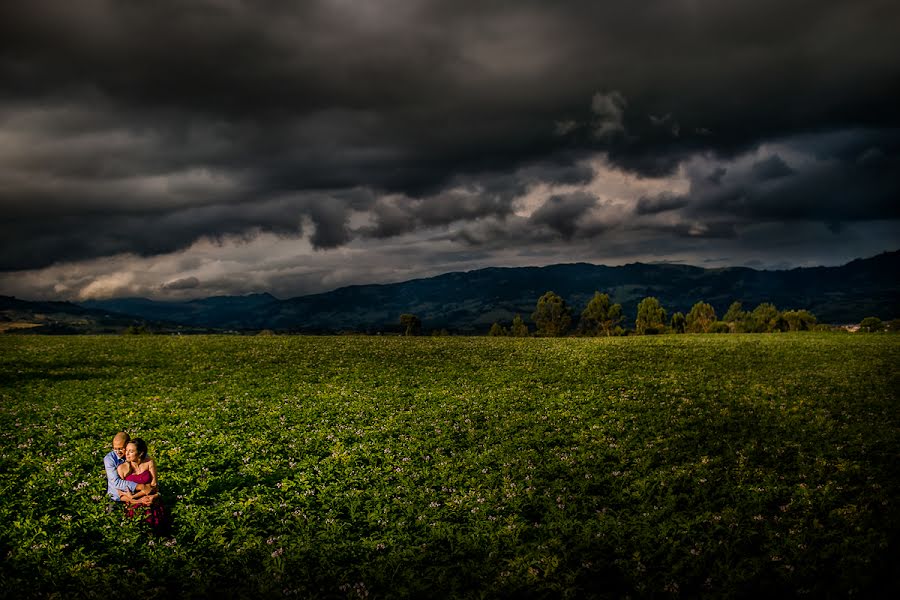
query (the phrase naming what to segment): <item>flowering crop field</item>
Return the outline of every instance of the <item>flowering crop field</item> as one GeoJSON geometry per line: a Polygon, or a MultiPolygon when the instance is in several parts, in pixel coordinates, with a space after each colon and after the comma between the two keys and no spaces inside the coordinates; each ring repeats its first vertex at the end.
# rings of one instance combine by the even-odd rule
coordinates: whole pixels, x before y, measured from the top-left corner
{"type": "Polygon", "coordinates": [[[1,337],[0,345],[0,596],[96,596],[112,590],[145,598],[278,595],[301,597],[757,597],[761,594],[827,596],[896,594],[900,490],[900,336],[812,333],[566,339],[237,336],[183,337],[1,337]],[[102,458],[119,428],[148,441],[174,527],[170,535],[154,536],[106,499],[102,458]]]}

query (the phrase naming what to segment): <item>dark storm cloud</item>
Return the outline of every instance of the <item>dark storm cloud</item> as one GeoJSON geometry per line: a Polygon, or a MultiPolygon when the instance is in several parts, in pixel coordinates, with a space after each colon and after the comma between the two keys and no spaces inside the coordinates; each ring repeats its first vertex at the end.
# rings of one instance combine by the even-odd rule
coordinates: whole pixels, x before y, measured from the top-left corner
{"type": "Polygon", "coordinates": [[[668,193],[664,193],[653,197],[642,197],[638,200],[635,211],[638,215],[653,214],[675,210],[683,207],[688,204],[687,198],[678,196],[668,193]]]}
{"type": "Polygon", "coordinates": [[[532,186],[540,183],[559,185],[582,185],[590,182],[595,173],[588,165],[556,160],[528,164],[508,174],[483,174],[476,176],[457,176],[447,183],[447,190],[434,195],[417,198],[406,196],[390,196],[381,198],[371,207],[374,225],[359,228],[357,232],[367,237],[384,238],[411,232],[423,227],[445,226],[458,221],[470,221],[490,217],[505,218],[513,212],[514,201],[532,186]]]}
{"type": "MultiPolygon", "coordinates": [[[[673,213],[705,224],[673,225],[673,230],[727,232],[732,224],[770,218],[840,221],[896,218],[900,67],[895,24],[900,17],[896,2],[681,2],[620,3],[511,1],[400,2],[202,0],[198,2],[85,0],[75,3],[34,0],[0,4],[0,243],[0,269],[20,269],[123,252],[150,255],[181,249],[201,238],[250,237],[263,230],[287,236],[308,235],[315,248],[335,248],[356,237],[383,238],[462,221],[518,226],[511,216],[515,199],[540,182],[571,186],[588,182],[593,174],[580,160],[602,151],[613,165],[648,177],[669,174],[698,156],[710,156],[711,169],[691,176],[691,194],[643,199],[636,210],[642,218],[673,213]],[[795,164],[788,155],[772,154],[739,168],[730,162],[773,140],[791,140],[794,149],[817,158],[813,165],[795,164]],[[353,224],[358,213],[369,213],[370,225],[353,224]]],[[[535,234],[579,238],[604,232],[611,222],[591,220],[584,202],[567,196],[531,215],[535,234]]]]}
{"type": "Polygon", "coordinates": [[[533,225],[544,225],[559,233],[565,238],[571,238],[578,229],[577,221],[587,213],[596,203],[596,198],[588,194],[582,193],[576,193],[564,196],[552,196],[531,215],[530,220],[533,225]]]}
{"type": "Polygon", "coordinates": [[[755,163],[752,167],[752,173],[758,180],[763,181],[792,175],[795,171],[789,167],[781,157],[776,154],[755,163]]]}
{"type": "Polygon", "coordinates": [[[895,220],[900,218],[900,146],[893,134],[867,130],[859,130],[830,136],[802,137],[779,142],[777,152],[742,165],[740,161],[723,166],[700,161],[689,169],[690,189],[685,195],[664,194],[651,198],[642,198],[634,210],[638,215],[673,210],[688,218],[727,220],[736,225],[776,221],[817,221],[828,224],[833,233],[841,233],[841,222],[876,220],[895,220]],[[795,164],[790,165],[780,153],[791,153],[795,164]]]}

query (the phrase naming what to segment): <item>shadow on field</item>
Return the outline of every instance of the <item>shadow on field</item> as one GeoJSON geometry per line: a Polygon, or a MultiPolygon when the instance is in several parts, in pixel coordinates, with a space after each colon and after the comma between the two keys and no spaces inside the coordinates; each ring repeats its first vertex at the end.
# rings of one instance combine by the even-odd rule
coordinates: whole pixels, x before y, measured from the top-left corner
{"type": "Polygon", "coordinates": [[[123,370],[133,369],[143,372],[160,368],[162,365],[133,361],[115,361],[81,360],[47,364],[35,362],[5,364],[0,372],[0,386],[8,386],[36,381],[48,381],[52,382],[71,381],[87,381],[120,378],[123,370]]]}
{"type": "Polygon", "coordinates": [[[112,379],[118,376],[113,373],[104,373],[96,371],[79,370],[75,371],[58,370],[50,371],[42,371],[38,370],[26,371],[20,370],[16,372],[8,372],[0,373],[0,386],[5,386],[10,387],[23,384],[34,381],[51,382],[76,381],[84,381],[112,379]]]}

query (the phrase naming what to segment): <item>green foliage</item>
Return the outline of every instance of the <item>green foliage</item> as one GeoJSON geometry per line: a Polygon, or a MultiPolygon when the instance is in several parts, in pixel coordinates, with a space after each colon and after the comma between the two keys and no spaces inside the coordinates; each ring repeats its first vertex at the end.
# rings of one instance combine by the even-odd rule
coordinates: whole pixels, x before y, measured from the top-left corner
{"type": "Polygon", "coordinates": [[[743,309],[741,301],[735,301],[730,305],[722,319],[725,323],[739,323],[743,321],[747,318],[747,313],[743,309]]]}
{"type": "Polygon", "coordinates": [[[610,336],[623,319],[621,304],[611,304],[609,294],[596,292],[581,314],[579,326],[582,333],[588,335],[601,335],[610,336]]]}
{"type": "Polygon", "coordinates": [[[791,310],[782,312],[782,318],[787,325],[789,331],[807,331],[814,330],[817,320],[815,316],[807,310],[791,310]]]}
{"type": "Polygon", "coordinates": [[[506,329],[497,322],[492,324],[489,332],[489,336],[494,337],[506,336],[508,333],[506,329]]]}
{"type": "Polygon", "coordinates": [[[673,314],[670,325],[674,333],[685,333],[686,325],[686,320],[684,314],[680,312],[677,312],[673,314]]]}
{"type": "Polygon", "coordinates": [[[710,335],[577,339],[219,336],[0,337],[0,595],[11,598],[90,597],[125,592],[150,597],[298,597],[620,598],[679,597],[889,597],[897,587],[893,554],[900,530],[900,480],[895,459],[900,440],[897,376],[900,336],[788,334],[778,336],[710,335]],[[174,523],[172,536],[154,537],[106,500],[102,458],[119,427],[147,440],[158,466],[160,486],[174,523]]]}
{"type": "Polygon", "coordinates": [[[750,314],[748,318],[747,331],[758,333],[772,332],[778,330],[782,319],[781,314],[773,304],[769,303],[760,303],[750,314]]]}
{"type": "Polygon", "coordinates": [[[725,333],[730,333],[731,329],[729,324],[723,321],[714,321],[709,327],[708,332],[718,334],[725,333]]]}
{"type": "Polygon", "coordinates": [[[710,304],[700,301],[693,305],[686,318],[686,326],[685,330],[690,333],[705,333],[709,332],[711,327],[716,320],[716,314],[714,309],[710,304]]]}
{"type": "Polygon", "coordinates": [[[122,335],[149,335],[153,333],[146,324],[132,324],[122,331],[122,335]]]}
{"type": "Polygon", "coordinates": [[[651,335],[661,333],[665,330],[666,312],[656,297],[645,297],[638,305],[636,321],[636,333],[643,335],[651,335]]]}
{"type": "Polygon", "coordinates": [[[416,316],[412,314],[401,314],[400,319],[400,327],[404,336],[415,336],[421,334],[422,325],[420,319],[416,316]]]}
{"type": "Polygon", "coordinates": [[[538,301],[532,317],[537,327],[537,334],[546,337],[557,337],[565,335],[571,324],[571,312],[564,299],[551,291],[547,291],[538,301]]]}
{"type": "Polygon", "coordinates": [[[529,333],[528,326],[526,325],[518,314],[516,314],[513,319],[511,327],[509,333],[510,336],[515,337],[528,337],[529,333]]]}
{"type": "Polygon", "coordinates": [[[740,333],[752,332],[753,328],[751,321],[751,313],[743,310],[743,306],[741,302],[735,301],[729,307],[721,320],[729,324],[731,332],[740,333]]]}
{"type": "Polygon", "coordinates": [[[884,324],[879,317],[865,317],[860,323],[860,331],[865,332],[879,332],[884,330],[884,324]]]}

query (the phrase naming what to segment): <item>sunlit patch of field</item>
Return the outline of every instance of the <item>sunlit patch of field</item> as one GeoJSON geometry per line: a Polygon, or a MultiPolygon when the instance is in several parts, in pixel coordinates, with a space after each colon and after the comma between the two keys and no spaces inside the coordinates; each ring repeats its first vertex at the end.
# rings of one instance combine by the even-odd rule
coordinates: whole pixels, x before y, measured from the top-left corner
{"type": "Polygon", "coordinates": [[[580,339],[325,337],[6,336],[0,339],[0,572],[3,595],[100,594],[123,585],[145,597],[272,594],[302,597],[554,597],[827,595],[868,594],[896,583],[889,557],[897,553],[900,427],[900,337],[825,333],[580,339]],[[153,537],[106,500],[101,459],[119,428],[148,440],[175,525],[171,537],[153,537]]]}
{"type": "Polygon", "coordinates": [[[27,329],[41,326],[41,323],[34,323],[26,322],[14,321],[12,322],[0,322],[0,333],[2,333],[13,330],[18,329],[27,329]]]}

